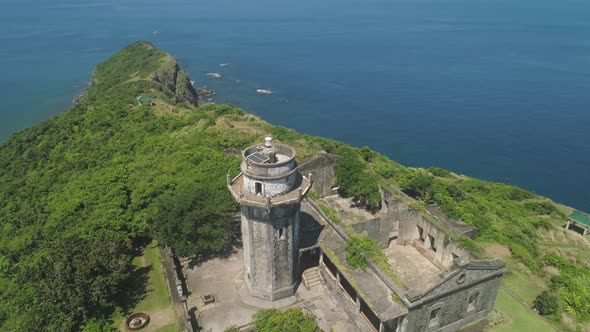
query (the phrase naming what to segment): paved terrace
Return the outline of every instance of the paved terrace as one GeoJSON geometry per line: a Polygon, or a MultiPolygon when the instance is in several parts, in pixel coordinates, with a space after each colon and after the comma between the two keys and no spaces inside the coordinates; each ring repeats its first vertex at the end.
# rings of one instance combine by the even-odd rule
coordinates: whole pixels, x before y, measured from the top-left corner
{"type": "Polygon", "coordinates": [[[389,263],[394,272],[409,289],[417,288],[429,284],[429,282],[443,280],[440,275],[442,271],[433,263],[427,258],[423,254],[420,250],[411,245],[399,245],[393,244],[383,250],[389,261],[389,263]]]}
{"type": "Polygon", "coordinates": [[[308,290],[304,285],[300,285],[295,296],[273,302],[262,300],[251,296],[243,279],[244,270],[243,251],[239,250],[226,259],[212,259],[192,268],[186,269],[187,283],[191,293],[188,298],[188,307],[197,309],[197,317],[202,331],[221,332],[231,325],[243,326],[250,323],[254,314],[260,309],[271,308],[286,309],[294,307],[304,308],[310,311],[316,318],[320,327],[326,331],[332,329],[337,332],[346,332],[363,331],[353,321],[345,311],[339,309],[341,303],[345,300],[342,295],[333,293],[323,285],[318,285],[308,290]],[[205,304],[202,297],[207,294],[212,294],[215,299],[215,303],[205,304]]]}
{"type": "Polygon", "coordinates": [[[347,198],[342,197],[337,194],[328,196],[324,197],[325,202],[326,202],[333,208],[337,211],[340,217],[344,222],[352,224],[362,222],[376,218],[381,217],[384,213],[380,211],[372,213],[363,208],[356,207],[351,197],[347,198]]]}

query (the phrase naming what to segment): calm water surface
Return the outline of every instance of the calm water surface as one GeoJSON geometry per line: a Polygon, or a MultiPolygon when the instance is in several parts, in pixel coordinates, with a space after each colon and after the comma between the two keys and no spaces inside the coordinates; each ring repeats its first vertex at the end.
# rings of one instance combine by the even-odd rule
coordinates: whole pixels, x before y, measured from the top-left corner
{"type": "Polygon", "coordinates": [[[218,102],[233,103],[275,124],[291,127],[301,132],[334,138],[358,146],[367,145],[408,166],[439,166],[472,176],[515,184],[573,206],[590,211],[590,3],[584,0],[343,0],[258,1],[218,0],[213,1],[95,0],[72,1],[2,0],[0,14],[0,142],[13,133],[61,112],[84,89],[95,65],[130,42],[143,38],[174,54],[198,83],[218,91],[218,102]],[[273,90],[271,95],[256,94],[257,87],[273,90]],[[223,79],[208,78],[207,72],[220,72],[223,79]]]}

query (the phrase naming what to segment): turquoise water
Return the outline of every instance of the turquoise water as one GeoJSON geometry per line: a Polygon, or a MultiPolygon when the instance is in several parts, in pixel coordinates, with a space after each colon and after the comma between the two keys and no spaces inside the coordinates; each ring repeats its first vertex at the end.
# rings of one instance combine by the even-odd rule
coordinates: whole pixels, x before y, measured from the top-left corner
{"type": "Polygon", "coordinates": [[[406,165],[439,166],[472,176],[515,184],[590,212],[590,2],[583,0],[351,0],[249,1],[227,0],[206,1],[102,0],[80,1],[3,0],[0,17],[0,139],[63,111],[87,84],[93,66],[134,40],[145,39],[174,54],[197,83],[218,91],[217,101],[233,103],[275,124],[291,127],[306,133],[334,138],[359,146],[366,145],[406,165]],[[256,88],[272,89],[272,95],[258,95],[256,88]],[[207,72],[220,72],[222,79],[206,77],[207,72]]]}

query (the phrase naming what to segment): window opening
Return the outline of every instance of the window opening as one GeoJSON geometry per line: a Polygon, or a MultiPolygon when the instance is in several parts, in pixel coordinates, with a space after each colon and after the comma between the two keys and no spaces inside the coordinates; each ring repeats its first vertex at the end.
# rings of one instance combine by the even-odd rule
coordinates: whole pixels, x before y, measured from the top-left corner
{"type": "Polygon", "coordinates": [[[435,238],[431,235],[427,235],[430,242],[430,246],[433,251],[436,252],[437,250],[436,246],[435,245],[435,238]]]}
{"type": "Polygon", "coordinates": [[[419,236],[419,240],[421,241],[425,241],[423,239],[423,228],[419,226],[416,226],[419,236]]]}
{"type": "Polygon", "coordinates": [[[467,310],[468,312],[475,311],[477,306],[478,296],[479,298],[479,292],[475,292],[475,293],[470,294],[468,302],[467,310]]]}
{"type": "Polygon", "coordinates": [[[256,182],[255,185],[255,194],[258,195],[262,195],[262,183],[260,182],[256,182]]]}
{"type": "Polygon", "coordinates": [[[439,323],[440,306],[431,310],[430,315],[430,320],[429,327],[437,326],[439,323]]]}

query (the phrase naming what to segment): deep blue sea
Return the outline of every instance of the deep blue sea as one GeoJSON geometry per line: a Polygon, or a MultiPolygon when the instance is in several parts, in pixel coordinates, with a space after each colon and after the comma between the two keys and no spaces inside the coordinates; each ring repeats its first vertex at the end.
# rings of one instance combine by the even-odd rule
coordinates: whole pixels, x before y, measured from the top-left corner
{"type": "Polygon", "coordinates": [[[514,184],[590,212],[590,0],[251,0],[65,0],[0,0],[0,139],[64,111],[85,87],[95,65],[133,41],[146,39],[176,56],[199,86],[205,85],[217,92],[217,102],[232,103],[271,122],[306,133],[338,139],[357,146],[367,145],[407,166],[438,166],[475,177],[514,184]],[[257,88],[271,89],[274,94],[264,95],[256,93],[257,88]],[[222,79],[207,77],[208,72],[220,72],[222,79]]]}

